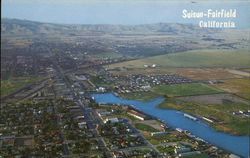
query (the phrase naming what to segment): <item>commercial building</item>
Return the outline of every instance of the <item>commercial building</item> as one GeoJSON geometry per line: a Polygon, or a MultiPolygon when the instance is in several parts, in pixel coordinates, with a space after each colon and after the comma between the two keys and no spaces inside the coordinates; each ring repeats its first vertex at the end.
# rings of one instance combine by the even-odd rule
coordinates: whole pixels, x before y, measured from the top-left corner
{"type": "Polygon", "coordinates": [[[146,119],[146,115],[139,113],[138,112],[133,110],[129,110],[127,113],[130,115],[135,117],[141,120],[145,120],[146,119]]]}

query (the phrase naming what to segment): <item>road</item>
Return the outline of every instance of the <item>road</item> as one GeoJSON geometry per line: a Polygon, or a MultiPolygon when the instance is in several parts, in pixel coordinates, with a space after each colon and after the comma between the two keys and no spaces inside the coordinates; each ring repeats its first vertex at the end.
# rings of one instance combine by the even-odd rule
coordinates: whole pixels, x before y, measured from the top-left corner
{"type": "MultiPolygon", "coordinates": [[[[85,99],[81,97],[77,94],[80,92],[75,92],[71,85],[72,81],[71,82],[69,77],[68,76],[68,80],[64,80],[65,83],[70,90],[72,95],[74,96],[74,100],[76,100],[78,104],[78,105],[82,111],[86,121],[87,125],[89,129],[92,133],[93,135],[96,139],[98,143],[98,147],[109,157],[113,156],[111,154],[111,153],[108,148],[107,148],[103,139],[99,134],[97,128],[97,124],[100,123],[98,119],[97,121],[91,114],[95,114],[94,110],[92,108],[88,107],[87,108],[87,104],[81,101],[85,99]]],[[[55,62],[55,67],[60,78],[65,79],[66,74],[55,62]]],[[[80,91],[82,91],[83,87],[82,86],[80,91]]]]}

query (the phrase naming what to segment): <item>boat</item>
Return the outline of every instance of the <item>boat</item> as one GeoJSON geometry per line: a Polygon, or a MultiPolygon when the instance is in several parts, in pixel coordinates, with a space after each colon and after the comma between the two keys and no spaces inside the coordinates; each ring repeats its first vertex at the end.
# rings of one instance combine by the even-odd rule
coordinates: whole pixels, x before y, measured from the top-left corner
{"type": "Polygon", "coordinates": [[[199,120],[195,117],[188,114],[184,113],[184,117],[186,117],[192,120],[196,121],[199,120]]]}

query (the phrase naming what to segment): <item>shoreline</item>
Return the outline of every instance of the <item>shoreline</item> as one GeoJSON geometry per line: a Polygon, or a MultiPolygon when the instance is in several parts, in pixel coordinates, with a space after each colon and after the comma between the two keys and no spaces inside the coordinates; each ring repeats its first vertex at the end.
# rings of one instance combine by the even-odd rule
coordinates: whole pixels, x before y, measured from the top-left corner
{"type": "Polygon", "coordinates": [[[187,130],[184,130],[181,132],[176,129],[180,129],[183,130],[180,128],[173,128],[173,127],[168,125],[165,121],[160,119],[156,117],[151,115],[151,114],[146,113],[132,105],[126,104],[120,104],[118,105],[123,105],[128,106],[132,109],[137,111],[147,116],[151,119],[154,119],[158,121],[163,124],[171,130],[172,130],[182,133],[182,134],[187,136],[191,139],[198,141],[202,141],[204,143],[209,146],[214,146],[225,151],[226,152],[234,154],[238,156],[242,157],[242,156],[232,152],[228,150],[213,144],[207,141],[206,141],[199,137],[194,135],[187,130]]]}
{"type": "MultiPolygon", "coordinates": [[[[206,141],[205,143],[209,145],[211,145],[217,147],[217,148],[225,151],[226,152],[231,153],[237,155],[241,157],[246,157],[246,155],[242,154],[241,153],[230,149],[231,148],[226,149],[224,149],[228,147],[223,147],[223,144],[219,145],[216,145],[216,143],[212,143],[211,140],[204,140],[206,141]]],[[[216,130],[208,124],[204,122],[201,123],[205,123],[213,132],[218,132],[222,134],[234,137],[247,137],[245,138],[248,139],[249,139],[249,136],[237,136],[233,135],[223,132],[218,131],[216,130]]],[[[170,124],[164,121],[163,121],[155,116],[152,116],[152,114],[146,113],[146,115],[151,117],[159,121],[165,125],[166,125],[172,129],[176,130],[173,126],[169,125],[170,124]]],[[[124,105],[129,105],[129,107],[131,107],[141,112],[143,111],[135,107],[136,106],[132,104],[134,103],[119,103],[119,101],[114,103],[111,102],[109,103],[115,105],[115,104],[124,105]]],[[[132,101],[141,102],[141,101],[127,99],[121,98],[119,96],[115,95],[112,93],[103,93],[101,94],[105,94],[103,95],[108,94],[115,96],[113,97],[118,97],[122,100],[132,101]]],[[[188,130],[188,131],[192,133],[190,134],[198,138],[203,139],[202,137],[197,136],[197,134],[192,134],[194,133],[188,130]]],[[[100,101],[100,103],[104,103],[108,104],[109,102],[110,101],[100,101]]],[[[153,106],[156,108],[158,108],[162,110],[163,109],[158,107],[159,103],[153,106]]],[[[176,110],[168,108],[168,110],[172,110],[177,111],[179,110],[176,110]]],[[[165,98],[160,97],[163,99],[165,98]]],[[[244,138],[242,138],[242,139],[246,139],[244,138]]],[[[95,101],[95,96],[94,99],[95,101]]],[[[154,101],[153,99],[152,101],[154,101]]],[[[147,103],[146,101],[145,103],[147,103]]],[[[144,111],[143,113],[145,113],[144,111]]],[[[99,94],[100,96],[100,93],[99,94]]]]}
{"type": "MultiPolygon", "coordinates": [[[[169,107],[160,107],[159,104],[155,106],[158,108],[164,110],[174,110],[189,114],[196,117],[200,120],[201,120],[211,127],[212,129],[218,132],[222,132],[226,134],[228,134],[234,136],[248,136],[249,138],[250,134],[249,135],[237,134],[237,132],[232,132],[223,130],[219,128],[216,128],[216,124],[215,123],[211,123],[207,121],[204,120],[204,118],[203,120],[201,116],[191,113],[188,111],[183,110],[185,111],[183,111],[169,107]]],[[[217,126],[221,126],[219,125],[217,124],[217,126]]]]}
{"type": "MultiPolygon", "coordinates": [[[[214,122],[212,123],[204,120],[202,117],[207,117],[205,116],[200,116],[193,113],[189,113],[191,112],[186,110],[181,110],[177,108],[171,108],[170,106],[162,107],[159,105],[162,103],[156,105],[156,107],[160,109],[171,110],[175,110],[185,113],[189,114],[196,117],[200,120],[201,120],[207,124],[213,129],[216,131],[226,133],[224,134],[228,134],[234,136],[250,136],[250,132],[249,135],[238,134],[237,132],[234,132],[230,130],[224,130],[222,129],[223,127],[220,128],[216,127],[218,126],[222,126],[220,125],[219,125],[214,122]]],[[[120,95],[117,93],[111,93],[118,97],[123,99],[127,99],[130,100],[132,99],[125,98],[121,95],[120,95]]],[[[147,102],[149,102],[147,101],[143,101],[134,99],[136,100],[134,101],[147,102]]],[[[161,97],[165,99],[164,100],[163,102],[167,99],[163,97],[163,96],[161,97]]],[[[155,98],[151,100],[148,100],[151,101],[155,99],[157,98],[155,98]]],[[[224,128],[228,128],[226,127],[224,127],[224,128]]]]}

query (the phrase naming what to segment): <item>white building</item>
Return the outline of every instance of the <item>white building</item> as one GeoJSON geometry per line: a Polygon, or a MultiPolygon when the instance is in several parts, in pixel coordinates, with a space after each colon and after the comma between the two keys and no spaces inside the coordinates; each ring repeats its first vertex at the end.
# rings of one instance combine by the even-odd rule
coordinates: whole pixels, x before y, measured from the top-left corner
{"type": "Polygon", "coordinates": [[[105,92],[107,90],[103,87],[99,87],[99,88],[95,90],[98,92],[105,92]]]}
{"type": "Polygon", "coordinates": [[[87,128],[87,123],[85,122],[80,122],[79,124],[78,122],[78,127],[81,129],[87,128]]]}
{"type": "Polygon", "coordinates": [[[107,123],[109,120],[112,124],[113,123],[119,122],[118,118],[108,118],[106,119],[102,122],[107,123]]]}
{"type": "Polygon", "coordinates": [[[145,120],[146,116],[137,112],[133,110],[130,110],[129,109],[128,114],[137,118],[141,120],[145,120]]]}
{"type": "Polygon", "coordinates": [[[167,132],[154,132],[150,134],[152,135],[151,136],[159,135],[163,135],[169,133],[167,132]]]}

